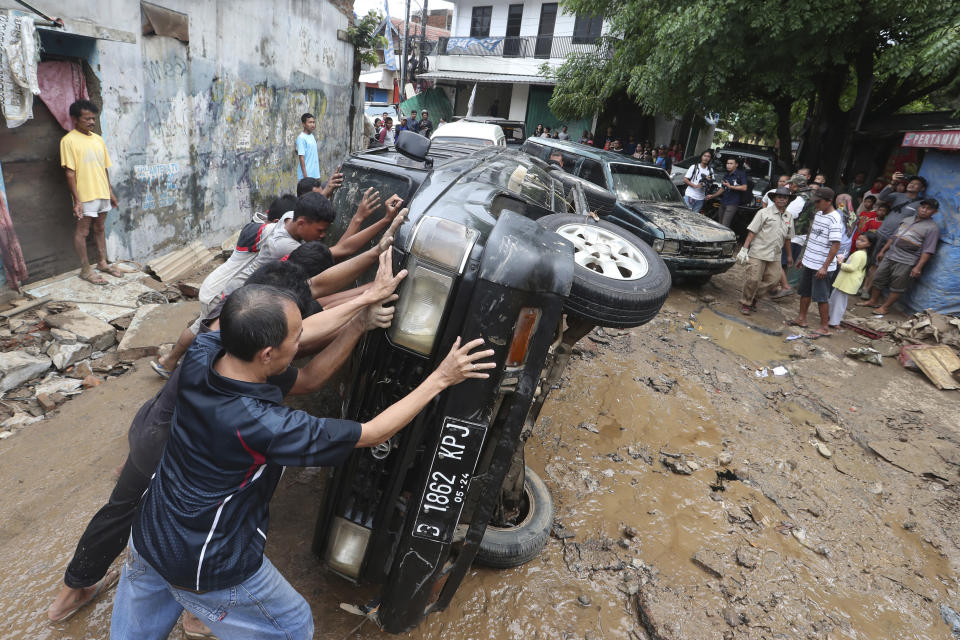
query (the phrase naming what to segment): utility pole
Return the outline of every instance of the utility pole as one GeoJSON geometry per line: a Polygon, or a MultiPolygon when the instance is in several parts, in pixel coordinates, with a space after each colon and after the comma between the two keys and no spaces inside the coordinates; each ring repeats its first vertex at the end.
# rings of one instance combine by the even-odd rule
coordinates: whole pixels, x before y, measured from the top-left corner
{"type": "Polygon", "coordinates": [[[406,0],[405,8],[404,31],[403,40],[401,50],[401,84],[400,88],[401,94],[401,102],[405,101],[405,87],[408,77],[408,49],[407,45],[409,37],[409,24],[411,0],[406,0]]]}
{"type": "Polygon", "coordinates": [[[418,59],[418,72],[424,68],[426,29],[428,16],[428,0],[424,0],[423,3],[422,18],[420,27],[421,33],[419,52],[418,59]]]}

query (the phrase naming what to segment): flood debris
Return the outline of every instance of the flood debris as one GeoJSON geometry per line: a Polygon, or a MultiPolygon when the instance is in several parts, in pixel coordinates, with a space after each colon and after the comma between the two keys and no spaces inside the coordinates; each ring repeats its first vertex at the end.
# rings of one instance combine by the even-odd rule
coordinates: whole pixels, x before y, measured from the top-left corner
{"type": "Polygon", "coordinates": [[[684,454],[667,452],[660,450],[660,460],[662,464],[674,473],[681,475],[691,475],[701,467],[693,460],[689,458],[684,454]]]}
{"type": "Polygon", "coordinates": [[[879,366],[882,366],[882,356],[879,351],[870,347],[853,347],[846,350],[845,355],[860,361],[865,362],[879,366]]]}

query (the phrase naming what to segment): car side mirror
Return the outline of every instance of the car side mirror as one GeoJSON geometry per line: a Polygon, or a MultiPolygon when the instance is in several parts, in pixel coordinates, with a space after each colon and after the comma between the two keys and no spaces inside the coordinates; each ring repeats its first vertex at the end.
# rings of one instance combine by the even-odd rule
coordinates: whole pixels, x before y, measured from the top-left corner
{"type": "Polygon", "coordinates": [[[431,146],[431,140],[423,136],[411,131],[401,131],[395,140],[395,147],[397,151],[406,157],[414,160],[426,162],[428,153],[431,146]]]}

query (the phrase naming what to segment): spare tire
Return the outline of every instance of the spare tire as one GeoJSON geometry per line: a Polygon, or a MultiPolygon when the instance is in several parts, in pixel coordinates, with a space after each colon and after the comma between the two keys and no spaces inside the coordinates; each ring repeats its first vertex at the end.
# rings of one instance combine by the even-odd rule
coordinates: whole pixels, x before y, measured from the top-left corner
{"type": "Polygon", "coordinates": [[[519,522],[515,526],[503,527],[488,525],[480,544],[475,558],[478,563],[492,568],[507,568],[519,566],[535,558],[545,546],[552,528],[554,513],[553,501],[548,488],[541,478],[528,467],[525,467],[524,484],[524,505],[519,522]]]}
{"type": "Polygon", "coordinates": [[[565,304],[566,312],[604,327],[629,328],[644,324],[656,316],[666,299],[671,287],[671,276],[663,260],[650,246],[630,232],[609,222],[579,215],[553,214],[538,219],[538,223],[564,237],[574,245],[575,272],[571,292],[565,304]]]}

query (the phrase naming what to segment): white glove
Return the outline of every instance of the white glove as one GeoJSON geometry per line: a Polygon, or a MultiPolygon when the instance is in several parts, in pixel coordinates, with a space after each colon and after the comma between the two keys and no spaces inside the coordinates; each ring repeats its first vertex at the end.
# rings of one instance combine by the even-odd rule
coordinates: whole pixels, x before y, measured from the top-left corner
{"type": "Polygon", "coordinates": [[[742,247],[736,257],[737,263],[744,265],[748,264],[749,260],[748,250],[746,247],[742,247]]]}

